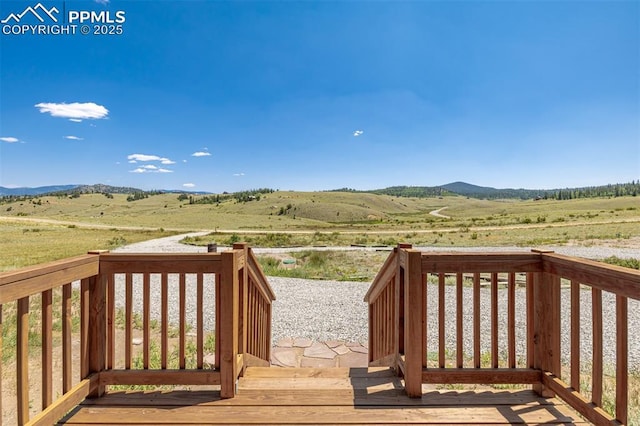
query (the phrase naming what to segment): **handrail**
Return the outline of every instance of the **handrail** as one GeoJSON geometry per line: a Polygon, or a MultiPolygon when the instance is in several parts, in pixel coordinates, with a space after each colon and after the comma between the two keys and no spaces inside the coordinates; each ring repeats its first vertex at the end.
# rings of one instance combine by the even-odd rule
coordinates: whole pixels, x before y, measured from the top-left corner
{"type": "MultiPolygon", "coordinates": [[[[98,252],[0,274],[0,328],[8,321],[2,317],[2,305],[16,303],[17,346],[16,350],[17,392],[16,404],[18,424],[52,424],[86,397],[101,396],[107,385],[202,385],[221,384],[221,397],[234,397],[235,382],[247,365],[269,365],[271,332],[271,305],[275,295],[249,247],[241,243],[228,252],[194,254],[118,253],[98,252]],[[40,411],[33,408],[29,413],[29,309],[37,294],[42,301],[41,318],[36,319],[42,324],[41,352],[43,373],[40,411]],[[54,372],[52,367],[53,311],[62,323],[61,339],[63,352],[62,371],[54,372]],[[205,321],[215,322],[215,360],[204,363],[205,321]],[[195,361],[187,360],[188,323],[194,323],[196,346],[195,361]],[[177,327],[177,364],[173,365],[168,336],[172,327],[177,327]],[[72,366],[72,341],[80,339],[80,366],[72,366]],[[141,316],[142,332],[140,351],[134,344],[134,324],[141,316]],[[71,323],[74,311],[79,312],[80,324],[75,330],[71,323]],[[176,303],[177,318],[169,318],[169,303],[176,303]],[[159,350],[159,365],[154,365],[152,357],[159,350]],[[61,376],[62,390],[54,392],[58,382],[57,376],[61,376]],[[195,312],[195,321],[187,318],[188,312],[195,312]],[[205,319],[205,312],[213,312],[213,318],[205,319]],[[124,347],[123,355],[115,349],[124,347]]],[[[3,411],[8,406],[0,401],[3,411]]]]}
{"type": "Polygon", "coordinates": [[[46,263],[42,265],[29,267],[0,273],[0,305],[61,286],[67,283],[97,275],[98,271],[98,251],[94,253],[46,263]]]}
{"type": "MultiPolygon", "coordinates": [[[[42,379],[40,397],[40,404],[34,404],[33,410],[39,405],[42,410],[50,412],[54,396],[54,374],[52,356],[54,299],[53,290],[60,296],[60,301],[54,304],[61,323],[62,361],[62,370],[55,372],[63,394],[76,396],[66,401],[81,400],[89,394],[91,386],[72,387],[72,336],[73,332],[72,319],[73,309],[80,313],[81,328],[88,323],[89,319],[84,299],[79,300],[83,307],[73,306],[72,297],[72,287],[74,282],[81,281],[83,286],[96,279],[99,269],[99,253],[95,253],[47,263],[36,267],[31,267],[0,273],[0,325],[4,326],[8,322],[8,318],[2,318],[2,308],[8,304],[16,303],[16,347],[15,351],[16,373],[16,393],[15,408],[19,425],[29,422],[30,410],[29,385],[29,340],[31,309],[30,297],[38,295],[41,302],[40,317],[35,319],[41,323],[40,356],[42,379]]],[[[90,358],[87,340],[82,336],[81,350],[81,359],[83,364],[90,358]]],[[[73,406],[64,401],[62,408],[68,411],[73,406]]],[[[0,377],[0,390],[3,384],[0,377]]],[[[5,400],[3,410],[7,409],[5,400]]]]}
{"type": "Polygon", "coordinates": [[[615,420],[626,424],[628,396],[628,298],[640,299],[640,272],[629,269],[542,251],[527,253],[423,253],[405,246],[390,255],[365,297],[370,307],[370,337],[370,349],[386,356],[381,360],[370,357],[372,363],[386,362],[393,367],[395,362],[405,377],[405,388],[409,396],[421,396],[421,383],[533,384],[536,391],[545,396],[557,395],[592,422],[602,424],[615,420]],[[606,413],[603,408],[603,291],[614,293],[616,310],[616,378],[615,413],[606,413]],[[587,360],[591,365],[592,383],[588,398],[580,387],[581,349],[580,294],[590,290],[592,302],[593,356],[587,360]],[[570,383],[565,383],[561,378],[567,374],[561,352],[561,332],[570,329],[571,357],[568,363],[570,383]],[[561,301],[561,283],[571,283],[571,324],[562,324],[562,310],[567,308],[561,301]],[[404,334],[404,347],[396,345],[390,354],[375,348],[385,341],[377,336],[389,334],[396,336],[404,334]],[[395,315],[395,330],[388,331],[386,321],[380,321],[376,309],[380,299],[385,300],[384,315],[395,315]],[[391,287],[391,275],[398,277],[400,286],[391,296],[384,291],[391,287]],[[455,311],[446,312],[446,298],[455,298],[455,311]],[[489,345],[483,349],[480,344],[480,335],[488,336],[489,345]],[[427,337],[427,333],[436,333],[436,348],[427,337]],[[451,350],[446,335],[455,337],[455,348],[451,350]],[[401,316],[388,307],[405,307],[401,316]],[[463,336],[463,329],[472,329],[472,336],[463,336]],[[518,350],[516,336],[526,344],[518,350]],[[501,349],[506,347],[506,360],[500,356],[501,349]],[[463,321],[471,321],[470,327],[462,327],[463,321]],[[506,312],[506,321],[499,318],[506,312]],[[524,304],[516,304],[518,297],[524,304]]]}
{"type": "Polygon", "coordinates": [[[402,303],[400,296],[396,291],[398,287],[396,283],[397,265],[397,253],[398,247],[396,247],[387,259],[373,281],[363,300],[369,304],[369,324],[368,357],[370,365],[388,365],[396,369],[399,361],[397,356],[404,351],[400,348],[402,331],[396,324],[400,324],[401,308],[402,303]]]}
{"type": "Polygon", "coordinates": [[[586,259],[575,258],[555,253],[542,253],[542,264],[544,272],[561,276],[566,279],[578,281],[600,289],[614,293],[619,296],[629,297],[640,301],[640,270],[636,270],[586,259]]]}

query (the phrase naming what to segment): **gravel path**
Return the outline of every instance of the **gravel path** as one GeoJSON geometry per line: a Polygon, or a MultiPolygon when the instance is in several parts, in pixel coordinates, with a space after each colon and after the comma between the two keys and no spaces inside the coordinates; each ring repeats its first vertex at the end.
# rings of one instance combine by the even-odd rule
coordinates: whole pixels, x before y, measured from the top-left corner
{"type": "MultiPolygon", "coordinates": [[[[304,337],[319,341],[336,339],[366,344],[368,337],[367,324],[368,320],[367,307],[362,300],[371,283],[325,281],[271,277],[269,281],[277,297],[273,305],[272,338],[273,343],[285,337],[304,337]]],[[[182,245],[178,242],[185,235],[180,235],[130,245],[113,251],[123,252],[204,252],[207,248],[182,245]]],[[[603,298],[603,330],[605,365],[615,365],[615,296],[604,293],[603,298]]],[[[561,254],[598,259],[611,256],[640,258],[640,249],[629,248],[561,246],[551,248],[561,254]]],[[[631,369],[640,369],[640,339],[637,333],[640,328],[640,301],[629,300],[629,364],[631,369]]],[[[581,316],[584,327],[582,331],[582,359],[588,361],[591,357],[591,332],[590,291],[582,293],[581,316]]],[[[437,351],[437,286],[428,285],[428,351],[437,351]]],[[[524,359],[526,352],[524,335],[525,325],[525,298],[523,289],[518,289],[516,297],[517,327],[517,356],[524,359]]],[[[489,336],[490,330],[490,290],[483,288],[481,295],[482,352],[488,352],[490,348],[489,336]]],[[[472,353],[472,288],[464,288],[464,321],[465,353],[472,353]]],[[[500,289],[499,324],[499,339],[501,352],[506,352],[505,344],[506,340],[506,291],[500,289]]],[[[195,283],[187,279],[187,292],[189,299],[187,303],[187,318],[190,323],[195,323],[195,288],[195,283]]],[[[177,319],[177,279],[172,277],[170,281],[170,305],[173,309],[170,313],[170,321],[175,323],[177,319]]],[[[492,248],[446,248],[449,251],[530,251],[520,247],[496,247],[492,248]]],[[[570,312],[569,289],[562,289],[562,304],[563,324],[569,324],[570,312]]],[[[455,312],[455,287],[447,286],[445,292],[446,312],[455,312]]],[[[448,350],[455,351],[455,320],[446,325],[446,338],[448,350]]],[[[563,327],[562,349],[564,356],[569,354],[569,327],[563,327]]],[[[134,310],[141,311],[141,285],[134,285],[134,310]]],[[[124,285],[118,282],[116,304],[124,305],[124,285]]],[[[211,331],[215,327],[213,316],[205,314],[205,328],[211,331]]],[[[294,249],[254,249],[255,253],[268,252],[288,252],[294,249]]],[[[151,314],[155,319],[159,317],[159,302],[152,303],[151,314]]],[[[205,313],[213,311],[213,298],[205,299],[205,313]]],[[[205,280],[205,294],[213,294],[213,282],[205,280]]],[[[152,294],[159,295],[159,283],[152,280],[152,294]]],[[[425,251],[442,250],[438,248],[421,247],[425,251]]],[[[342,250],[356,250],[361,248],[346,247],[342,250]]]]}

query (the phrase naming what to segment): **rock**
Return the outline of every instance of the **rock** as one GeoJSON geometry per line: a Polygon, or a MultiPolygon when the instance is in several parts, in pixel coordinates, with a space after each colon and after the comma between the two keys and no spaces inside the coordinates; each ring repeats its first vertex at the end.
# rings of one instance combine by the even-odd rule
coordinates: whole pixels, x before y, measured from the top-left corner
{"type": "Polygon", "coordinates": [[[311,340],[307,338],[296,338],[293,343],[293,346],[298,347],[305,348],[309,347],[313,344],[312,340],[311,340]]]}
{"type": "Polygon", "coordinates": [[[348,353],[352,351],[344,345],[339,345],[341,346],[334,347],[331,349],[339,355],[343,355],[348,353]]]}
{"type": "Polygon", "coordinates": [[[273,348],[271,356],[271,364],[282,367],[298,367],[298,360],[295,351],[288,348],[273,348]]]}
{"type": "Polygon", "coordinates": [[[314,358],[331,359],[335,358],[336,354],[334,351],[329,348],[324,344],[318,342],[314,342],[313,345],[305,349],[304,353],[304,357],[314,358]]]}

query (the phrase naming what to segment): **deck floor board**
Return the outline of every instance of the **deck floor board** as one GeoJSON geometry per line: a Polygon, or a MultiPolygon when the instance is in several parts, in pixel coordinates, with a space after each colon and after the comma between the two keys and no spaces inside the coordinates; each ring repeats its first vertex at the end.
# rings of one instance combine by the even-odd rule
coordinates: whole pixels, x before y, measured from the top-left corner
{"type": "Polygon", "coordinates": [[[559,400],[542,398],[529,390],[483,390],[474,391],[426,390],[421,398],[408,398],[400,386],[401,380],[383,369],[304,369],[250,368],[238,384],[238,395],[232,399],[221,399],[219,391],[115,391],[97,399],[87,400],[61,420],[60,425],[132,425],[155,424],[161,425],[270,424],[304,425],[308,424],[584,424],[583,420],[572,410],[559,400]]]}

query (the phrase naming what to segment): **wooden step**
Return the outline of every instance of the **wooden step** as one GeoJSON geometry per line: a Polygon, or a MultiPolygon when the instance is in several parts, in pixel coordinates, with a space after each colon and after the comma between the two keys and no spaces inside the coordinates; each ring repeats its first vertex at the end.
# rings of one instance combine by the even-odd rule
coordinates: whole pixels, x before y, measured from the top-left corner
{"type": "Polygon", "coordinates": [[[408,398],[404,390],[402,380],[390,369],[385,367],[365,368],[299,368],[249,367],[238,381],[238,395],[231,399],[221,399],[219,391],[181,391],[111,392],[98,399],[87,400],[69,414],[60,424],[71,425],[120,425],[151,424],[161,425],[272,424],[300,425],[311,424],[512,424],[582,424],[583,420],[564,404],[556,399],[541,398],[530,390],[439,391],[425,386],[422,398],[408,398]]]}

